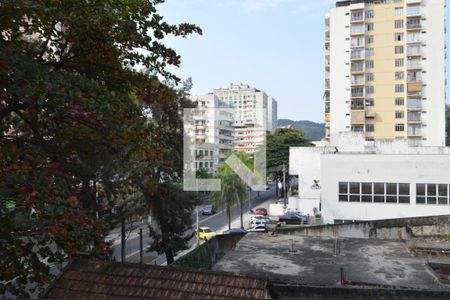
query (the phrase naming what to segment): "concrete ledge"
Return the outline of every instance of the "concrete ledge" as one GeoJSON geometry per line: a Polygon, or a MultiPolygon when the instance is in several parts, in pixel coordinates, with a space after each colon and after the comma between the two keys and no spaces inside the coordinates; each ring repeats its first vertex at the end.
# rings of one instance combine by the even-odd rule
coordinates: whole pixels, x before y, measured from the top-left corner
{"type": "Polygon", "coordinates": [[[447,236],[450,232],[450,215],[441,215],[439,216],[403,218],[352,222],[354,223],[334,224],[318,225],[306,227],[290,228],[281,229],[280,232],[303,236],[330,237],[339,237],[358,238],[375,239],[398,240],[409,240],[413,238],[424,237],[438,237],[447,236]]]}

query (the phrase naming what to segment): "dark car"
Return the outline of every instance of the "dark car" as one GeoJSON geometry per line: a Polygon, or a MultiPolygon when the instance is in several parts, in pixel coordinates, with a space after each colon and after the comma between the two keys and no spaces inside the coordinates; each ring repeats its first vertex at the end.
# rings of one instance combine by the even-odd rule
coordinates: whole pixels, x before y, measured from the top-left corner
{"type": "Polygon", "coordinates": [[[307,224],[309,223],[309,219],[308,216],[303,215],[299,213],[293,212],[288,212],[283,215],[283,216],[279,218],[279,222],[286,224],[307,224]]]}
{"type": "Polygon", "coordinates": [[[213,205],[205,205],[207,206],[203,207],[201,211],[202,215],[211,215],[215,214],[215,211],[213,205]]]}
{"type": "Polygon", "coordinates": [[[233,228],[225,231],[223,231],[223,234],[235,235],[239,235],[242,234],[242,235],[247,233],[247,230],[239,228],[233,228]]]}

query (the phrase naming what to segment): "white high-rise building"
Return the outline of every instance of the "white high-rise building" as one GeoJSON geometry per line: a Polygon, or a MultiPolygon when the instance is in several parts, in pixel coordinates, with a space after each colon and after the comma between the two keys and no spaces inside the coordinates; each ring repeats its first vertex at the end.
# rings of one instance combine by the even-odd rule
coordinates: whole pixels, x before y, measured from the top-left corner
{"type": "Polygon", "coordinates": [[[202,96],[194,96],[190,99],[197,103],[197,113],[194,117],[195,127],[196,151],[195,155],[196,159],[195,165],[195,169],[206,169],[211,173],[215,173],[219,165],[223,163],[226,155],[233,150],[233,118],[234,110],[228,105],[212,94],[202,96]]]}
{"type": "Polygon", "coordinates": [[[446,56],[445,33],[445,0],[350,0],[338,2],[325,17],[325,50],[326,54],[325,105],[326,139],[335,145],[340,132],[363,132],[366,140],[383,140],[406,139],[410,146],[445,146],[445,60],[446,56]]]}
{"type": "Polygon", "coordinates": [[[270,133],[274,131],[277,125],[277,102],[271,97],[264,92],[245,84],[234,85],[232,84],[227,88],[215,89],[213,92],[219,99],[234,107],[235,112],[234,121],[234,150],[243,152],[252,153],[256,151],[257,147],[263,140],[266,133],[270,133]]]}

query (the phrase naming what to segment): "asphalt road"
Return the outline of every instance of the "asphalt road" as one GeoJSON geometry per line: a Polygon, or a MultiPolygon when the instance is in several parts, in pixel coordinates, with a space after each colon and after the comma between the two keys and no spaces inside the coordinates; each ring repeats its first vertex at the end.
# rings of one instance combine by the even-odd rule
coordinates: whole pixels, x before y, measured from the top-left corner
{"type": "MultiPolygon", "coordinates": [[[[227,212],[221,208],[215,215],[207,216],[199,215],[199,222],[200,226],[206,226],[215,231],[222,228],[228,224],[226,213],[227,212]]],[[[139,262],[139,225],[138,228],[132,231],[129,235],[126,242],[126,262],[139,262]]],[[[271,185],[269,190],[259,193],[252,191],[250,201],[247,200],[244,206],[244,213],[249,211],[250,207],[254,210],[261,203],[270,198],[275,196],[275,185],[271,185]]],[[[147,252],[145,249],[151,241],[148,232],[148,226],[144,223],[140,224],[140,226],[143,230],[144,259],[148,261],[149,260],[158,265],[164,264],[166,260],[164,255],[159,255],[155,252],[147,252]]],[[[114,240],[113,250],[113,254],[116,260],[120,261],[121,255],[120,233],[116,230],[108,236],[108,240],[114,240]]],[[[235,205],[232,209],[231,215],[233,220],[240,218],[240,210],[238,205],[235,205]]],[[[194,237],[189,241],[189,247],[196,243],[196,237],[194,237]]],[[[196,226],[196,213],[192,216],[194,227],[196,226]]]]}

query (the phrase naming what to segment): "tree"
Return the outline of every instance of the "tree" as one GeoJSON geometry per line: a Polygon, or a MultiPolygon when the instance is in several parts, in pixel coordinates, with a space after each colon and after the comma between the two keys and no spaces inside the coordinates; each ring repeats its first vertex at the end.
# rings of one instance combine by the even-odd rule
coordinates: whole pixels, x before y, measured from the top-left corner
{"type": "MultiPolygon", "coordinates": [[[[234,171],[226,164],[224,164],[219,168],[218,177],[221,181],[221,191],[215,191],[210,193],[213,204],[216,208],[222,203],[225,203],[228,222],[228,228],[231,229],[231,208],[237,203],[239,203],[240,209],[240,216],[241,228],[244,228],[243,221],[243,208],[245,200],[246,190],[247,189],[246,185],[234,171]]],[[[235,153],[242,162],[251,170],[253,170],[253,161],[252,157],[244,153],[235,153]]]]}
{"type": "Polygon", "coordinates": [[[156,227],[150,227],[150,235],[152,239],[150,246],[149,251],[156,251],[165,254],[168,266],[174,262],[174,257],[178,251],[188,249],[188,241],[192,238],[193,234],[185,234],[193,228],[192,216],[192,212],[197,203],[194,193],[185,192],[180,184],[167,183],[159,183],[157,191],[158,199],[151,200],[151,215],[157,225],[156,227]]]}
{"type": "Polygon", "coordinates": [[[187,231],[193,228],[192,213],[198,199],[194,193],[186,192],[181,189],[181,185],[183,170],[183,125],[182,114],[184,108],[192,108],[196,105],[187,98],[192,85],[190,78],[184,84],[182,88],[176,90],[174,86],[160,86],[165,91],[157,94],[162,98],[150,105],[152,116],[148,124],[151,129],[150,140],[159,149],[164,149],[159,158],[154,164],[152,169],[148,170],[146,175],[150,180],[141,183],[142,192],[145,198],[145,202],[151,214],[154,221],[155,228],[151,228],[150,233],[152,240],[150,248],[166,255],[167,263],[171,265],[177,252],[187,248],[187,243],[192,236],[185,236],[187,231]]]}
{"type": "Polygon", "coordinates": [[[274,133],[267,136],[266,143],[267,171],[267,173],[274,177],[276,181],[277,196],[278,194],[278,181],[283,179],[283,173],[282,166],[285,165],[287,171],[289,164],[289,147],[300,147],[315,146],[304,138],[303,132],[293,128],[277,128],[274,133]]]}
{"type": "Polygon", "coordinates": [[[169,65],[179,66],[180,59],[176,52],[160,43],[166,35],[185,36],[193,32],[202,33],[198,27],[188,24],[168,25],[157,12],[156,7],[162,0],[106,1],[95,0],[51,1],[4,0],[0,4],[0,115],[0,234],[1,244],[0,281],[10,283],[0,286],[0,293],[9,292],[25,296],[27,283],[36,283],[41,287],[50,280],[48,263],[62,262],[83,250],[102,258],[108,255],[108,248],[103,241],[103,232],[98,219],[99,205],[97,196],[100,185],[107,199],[112,201],[115,194],[134,190],[145,181],[147,186],[154,189],[157,184],[154,177],[148,176],[165,152],[149,138],[155,129],[149,126],[148,117],[154,108],[168,106],[173,98],[167,96],[172,91],[158,80],[158,75],[177,81],[166,69],[169,65]],[[28,218],[31,212],[35,212],[36,217],[28,218]],[[149,73],[139,72],[144,67],[149,73]],[[4,202],[15,204],[7,207],[4,202]]]}

